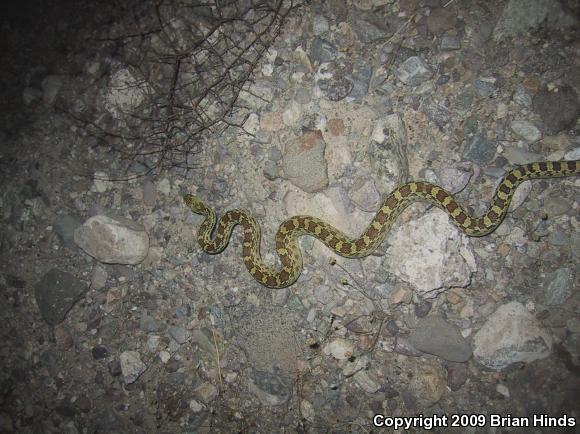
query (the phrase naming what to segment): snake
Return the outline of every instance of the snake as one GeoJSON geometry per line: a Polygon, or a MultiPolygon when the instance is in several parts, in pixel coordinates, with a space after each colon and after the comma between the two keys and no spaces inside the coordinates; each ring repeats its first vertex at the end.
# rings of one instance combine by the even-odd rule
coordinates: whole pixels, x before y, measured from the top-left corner
{"type": "Polygon", "coordinates": [[[488,235],[498,228],[507,213],[515,191],[522,182],[533,179],[567,177],[580,175],[580,160],[567,161],[546,161],[530,163],[515,167],[504,175],[497,187],[487,211],[478,217],[469,214],[450,193],[440,186],[426,181],[413,181],[399,186],[386,197],[370,223],[358,238],[352,238],[323,220],[309,215],[294,216],[281,223],[275,237],[276,252],[282,266],[274,267],[265,264],[260,253],[261,228],[250,211],[239,209],[228,210],[218,221],[215,212],[198,197],[189,193],[184,196],[185,205],[194,213],[205,217],[198,230],[197,237],[201,249],[209,254],[218,254],[225,250],[229,242],[234,228],[239,224],[243,229],[243,240],[242,255],[244,264],[253,278],[261,284],[270,288],[285,288],[295,283],[303,270],[303,258],[298,243],[298,236],[309,235],[319,240],[335,253],[346,258],[360,258],[370,255],[381,243],[399,214],[413,202],[426,201],[445,211],[453,223],[468,236],[477,237],[488,235]]]}

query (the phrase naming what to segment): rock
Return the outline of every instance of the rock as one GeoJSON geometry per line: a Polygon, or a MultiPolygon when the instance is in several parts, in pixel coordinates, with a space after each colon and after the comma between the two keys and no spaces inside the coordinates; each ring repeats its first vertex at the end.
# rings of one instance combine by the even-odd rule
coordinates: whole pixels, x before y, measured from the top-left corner
{"type": "Polygon", "coordinates": [[[513,120],[510,126],[513,132],[518,136],[523,139],[528,143],[533,143],[541,139],[542,135],[538,128],[530,122],[523,120],[513,120]]]}
{"type": "Polygon", "coordinates": [[[449,30],[454,29],[456,22],[456,18],[455,13],[452,9],[448,8],[439,7],[432,10],[430,14],[426,19],[427,30],[434,35],[439,36],[449,30]]]}
{"type": "Polygon", "coordinates": [[[440,366],[424,365],[420,369],[411,379],[410,384],[410,389],[414,396],[422,407],[430,407],[439,401],[445,392],[447,384],[445,377],[445,373],[440,366]]]}
{"type": "Polygon", "coordinates": [[[106,284],[108,278],[108,274],[104,267],[98,265],[93,268],[91,279],[91,283],[90,285],[91,289],[98,290],[104,288],[106,284]]]}
{"type": "Polygon", "coordinates": [[[168,332],[171,337],[179,344],[183,344],[187,341],[188,337],[188,333],[186,329],[182,327],[178,326],[173,326],[169,328],[168,332]]]}
{"type": "Polygon", "coordinates": [[[474,80],[473,84],[476,91],[478,95],[482,98],[488,98],[492,96],[497,92],[498,88],[498,80],[494,77],[485,77],[474,80]]]}
{"type": "Polygon", "coordinates": [[[328,185],[327,164],[324,157],[324,153],[326,145],[319,130],[314,132],[306,132],[295,142],[287,146],[282,161],[282,166],[285,176],[296,186],[307,192],[315,192],[323,189],[328,185]]]}
{"type": "Polygon", "coordinates": [[[266,112],[261,114],[260,119],[260,128],[264,131],[268,131],[272,132],[280,130],[283,126],[282,114],[278,112],[266,112]]]}
{"type": "Polygon", "coordinates": [[[95,360],[99,360],[108,357],[110,353],[108,348],[104,346],[100,345],[96,345],[98,346],[93,347],[91,351],[92,355],[95,360]]]}
{"type": "Polygon", "coordinates": [[[434,298],[441,289],[454,286],[465,287],[470,283],[471,275],[476,269],[475,259],[468,246],[468,239],[452,224],[447,215],[439,210],[433,209],[423,216],[394,228],[388,236],[390,245],[383,265],[399,278],[415,287],[425,298],[434,298]]]}
{"type": "MultiPolygon", "coordinates": [[[[447,106],[445,100],[436,100],[433,98],[426,98],[421,105],[422,110],[438,127],[442,128],[450,122],[451,118],[451,112],[447,106]]],[[[432,83],[427,83],[430,85],[432,83]]]]}
{"type": "Polygon", "coordinates": [[[380,389],[381,385],[379,381],[375,378],[375,375],[370,374],[369,371],[362,370],[355,373],[353,377],[358,386],[362,389],[367,393],[376,393],[380,389]]]}
{"type": "Polygon", "coordinates": [[[335,359],[340,360],[344,360],[348,359],[353,355],[354,349],[354,345],[351,341],[341,338],[337,338],[328,343],[324,348],[324,353],[327,355],[332,355],[335,359]]]}
{"type": "Polygon", "coordinates": [[[78,300],[87,290],[87,286],[71,274],[55,269],[50,269],[35,286],[34,292],[36,301],[41,314],[47,323],[51,325],[56,325],[63,321],[67,313],[78,300]]]}
{"type": "Polygon", "coordinates": [[[456,35],[444,35],[441,39],[440,48],[444,51],[457,50],[461,49],[461,39],[456,35]]]}
{"type": "Polygon", "coordinates": [[[310,56],[312,59],[313,63],[322,64],[320,63],[329,62],[335,59],[338,53],[336,46],[329,42],[323,39],[319,38],[315,38],[312,44],[310,51],[310,56]]]}
{"type": "Polygon", "coordinates": [[[364,19],[358,18],[356,14],[351,16],[350,20],[349,20],[353,30],[356,34],[361,42],[365,44],[368,44],[378,40],[384,39],[387,37],[386,30],[382,29],[376,25],[364,19]]]}
{"type": "Polygon", "coordinates": [[[572,269],[564,267],[546,275],[544,282],[544,295],[545,303],[552,306],[557,305],[562,305],[572,294],[574,282],[574,278],[572,269]]]}
{"type": "Polygon", "coordinates": [[[92,190],[98,193],[103,193],[107,191],[112,188],[113,184],[109,179],[108,174],[102,171],[97,171],[94,173],[92,190]]]}
{"type": "Polygon", "coordinates": [[[552,348],[552,339],[549,333],[541,327],[539,323],[521,303],[513,301],[499,307],[488,319],[474,337],[473,341],[474,351],[474,358],[485,367],[495,370],[500,370],[518,362],[529,362],[548,357],[552,348]]]}
{"type": "Polygon", "coordinates": [[[65,247],[69,248],[75,246],[74,239],[74,232],[82,223],[76,218],[68,214],[66,215],[59,216],[57,221],[53,225],[55,231],[63,243],[65,247]]]}
{"type": "Polygon", "coordinates": [[[352,78],[350,76],[352,72],[352,66],[350,63],[340,60],[335,60],[335,61],[321,64],[316,74],[316,82],[323,95],[331,101],[339,101],[349,96],[354,86],[352,78]]]}
{"type": "Polygon", "coordinates": [[[218,389],[212,383],[208,382],[204,382],[194,390],[194,394],[204,403],[207,404],[213,400],[218,394],[218,389]]]}
{"type": "Polygon", "coordinates": [[[282,116],[283,123],[288,126],[292,127],[296,126],[301,118],[302,114],[302,109],[301,105],[293,100],[291,100],[286,109],[283,111],[282,116]]]}
{"type": "Polygon", "coordinates": [[[126,384],[131,384],[135,382],[139,377],[146,369],[146,365],[142,362],[140,358],[140,354],[136,351],[124,351],[120,356],[120,362],[121,370],[124,380],[126,384]]]}
{"type": "Polygon", "coordinates": [[[288,380],[282,376],[279,371],[269,372],[255,370],[251,370],[249,377],[249,391],[257,397],[263,405],[276,406],[287,402],[291,395],[291,390],[288,385],[288,380]]]}
{"type": "Polygon", "coordinates": [[[372,67],[365,62],[359,61],[353,65],[353,70],[351,74],[346,78],[352,82],[353,86],[351,91],[349,92],[348,97],[353,99],[357,101],[360,101],[367,95],[371,78],[372,78],[372,67]]]}
{"type": "Polygon", "coordinates": [[[555,91],[544,90],[536,95],[533,99],[533,109],[541,117],[544,124],[549,133],[557,133],[566,129],[573,128],[580,113],[580,102],[576,91],[570,86],[561,86],[555,91]]]}
{"type": "Polygon", "coordinates": [[[109,87],[105,96],[105,109],[115,116],[120,116],[126,113],[133,113],[138,106],[146,99],[150,91],[144,80],[136,78],[129,69],[121,69],[112,75],[109,82],[109,87]]]}
{"type": "Polygon", "coordinates": [[[41,85],[43,92],[43,102],[47,107],[53,105],[59,92],[63,85],[63,81],[62,77],[55,75],[47,75],[42,81],[41,85]]]}
{"type": "Polygon", "coordinates": [[[355,204],[361,209],[368,212],[376,212],[378,209],[381,202],[381,196],[373,180],[367,179],[354,185],[351,191],[350,197],[355,204]]]}
{"type": "Polygon", "coordinates": [[[152,316],[148,315],[146,311],[144,311],[141,316],[139,322],[139,328],[146,333],[155,332],[159,331],[160,327],[158,323],[152,316]]]}
{"type": "Polygon", "coordinates": [[[522,85],[519,85],[516,89],[512,98],[514,102],[528,109],[531,109],[533,101],[532,96],[528,90],[522,85]]]}
{"type": "Polygon", "coordinates": [[[395,74],[400,81],[407,85],[416,86],[428,80],[433,76],[433,72],[427,63],[419,57],[413,56],[404,61],[395,72],[395,74]]]}
{"type": "Polygon", "coordinates": [[[511,165],[519,165],[542,160],[542,156],[536,153],[530,152],[524,149],[513,146],[505,146],[502,156],[506,158],[511,165]]]}
{"type": "Polygon", "coordinates": [[[318,36],[322,34],[327,32],[329,29],[329,25],[328,21],[324,16],[320,15],[315,15],[313,18],[313,30],[315,35],[318,36]]]}
{"type": "Polygon", "coordinates": [[[459,363],[449,362],[445,364],[445,368],[447,372],[447,383],[450,389],[454,391],[460,389],[464,385],[467,380],[469,373],[468,364],[464,363],[459,363]]]}
{"type": "Polygon", "coordinates": [[[545,24],[547,28],[553,31],[560,31],[564,28],[576,26],[577,22],[573,15],[565,11],[559,2],[555,2],[551,0],[510,0],[504,9],[494,29],[494,39],[497,41],[525,33],[532,29],[536,29],[545,24]]]}
{"type": "Polygon", "coordinates": [[[468,144],[467,144],[463,153],[463,158],[474,162],[480,165],[487,165],[495,158],[497,146],[496,143],[483,135],[475,135],[468,144]]]}
{"type": "Polygon", "coordinates": [[[435,355],[449,361],[456,362],[465,362],[471,358],[472,352],[470,347],[463,337],[459,329],[454,325],[449,323],[439,316],[433,315],[419,321],[417,326],[409,337],[409,342],[417,349],[424,352],[435,355]]]}
{"type": "Polygon", "coordinates": [[[142,185],[142,193],[143,203],[147,206],[153,208],[156,203],[158,194],[157,193],[157,189],[155,185],[150,178],[146,178],[142,185]]]}
{"type": "Polygon", "coordinates": [[[439,168],[438,175],[439,182],[442,187],[453,194],[460,192],[465,188],[472,177],[474,173],[473,165],[471,162],[451,163],[447,163],[443,162],[439,168]]]}
{"type": "Polygon", "coordinates": [[[103,263],[128,264],[136,265],[144,260],[147,255],[149,246],[149,237],[142,226],[128,219],[121,217],[112,217],[104,215],[97,215],[89,219],[74,232],[74,242],[88,254],[103,263]]]}

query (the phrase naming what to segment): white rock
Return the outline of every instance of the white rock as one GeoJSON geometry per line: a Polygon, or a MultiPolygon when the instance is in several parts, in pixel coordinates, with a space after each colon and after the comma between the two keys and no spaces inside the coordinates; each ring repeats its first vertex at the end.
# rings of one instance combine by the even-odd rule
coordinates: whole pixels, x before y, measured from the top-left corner
{"type": "Polygon", "coordinates": [[[424,297],[431,298],[436,296],[440,289],[451,287],[466,287],[470,282],[472,272],[476,271],[476,262],[469,244],[469,239],[453,225],[446,214],[436,208],[420,218],[394,228],[389,235],[389,247],[384,263],[387,268],[401,279],[407,282],[417,289],[424,297]]]}
{"type": "Polygon", "coordinates": [[[526,141],[526,142],[531,143],[538,141],[541,137],[541,133],[537,127],[529,121],[523,120],[514,120],[510,126],[513,132],[518,136],[526,141]]]}
{"type": "Polygon", "coordinates": [[[106,192],[112,185],[107,174],[101,171],[94,172],[93,190],[99,193],[106,192]]]}
{"type": "Polygon", "coordinates": [[[105,97],[105,109],[112,114],[117,116],[125,113],[129,113],[133,111],[144,101],[149,90],[144,81],[138,79],[127,69],[121,69],[111,76],[108,91],[105,97]]]}
{"type": "Polygon", "coordinates": [[[121,217],[112,217],[104,215],[97,215],[89,219],[74,232],[74,240],[77,245],[88,254],[103,263],[132,264],[137,264],[143,261],[147,255],[149,246],[149,237],[142,226],[128,219],[121,217]]]}
{"type": "Polygon", "coordinates": [[[521,362],[530,362],[550,356],[552,345],[552,337],[539,323],[533,315],[519,302],[513,301],[499,307],[488,319],[482,327],[475,335],[473,340],[474,352],[474,358],[482,365],[495,370],[500,370],[514,363],[521,362]]]}
{"type": "Polygon", "coordinates": [[[302,110],[301,105],[296,102],[297,101],[292,100],[282,114],[282,117],[284,124],[291,127],[296,125],[298,121],[302,115],[302,110]]]}
{"type": "Polygon", "coordinates": [[[354,344],[350,341],[341,338],[337,338],[327,344],[324,348],[324,353],[327,355],[331,355],[335,358],[339,360],[344,360],[350,358],[353,354],[354,348],[354,344]]]}
{"type": "Polygon", "coordinates": [[[126,384],[130,384],[136,381],[141,374],[146,370],[146,365],[141,361],[139,352],[133,351],[125,351],[120,355],[120,359],[121,369],[124,380],[126,384]]]}

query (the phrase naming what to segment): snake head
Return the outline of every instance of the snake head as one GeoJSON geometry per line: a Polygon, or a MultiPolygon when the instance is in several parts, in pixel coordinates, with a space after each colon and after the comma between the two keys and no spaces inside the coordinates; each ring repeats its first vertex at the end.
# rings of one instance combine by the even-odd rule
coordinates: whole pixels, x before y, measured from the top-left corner
{"type": "Polygon", "coordinates": [[[185,203],[194,213],[199,214],[206,214],[207,210],[207,206],[197,197],[191,194],[186,194],[184,197],[184,201],[185,203]]]}

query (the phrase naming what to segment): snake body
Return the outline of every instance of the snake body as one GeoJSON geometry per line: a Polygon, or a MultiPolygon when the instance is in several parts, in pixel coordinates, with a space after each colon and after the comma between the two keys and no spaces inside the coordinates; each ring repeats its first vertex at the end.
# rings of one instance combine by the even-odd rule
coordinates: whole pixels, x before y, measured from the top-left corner
{"type": "Polygon", "coordinates": [[[359,258],[367,256],[375,250],[383,240],[398,215],[411,203],[420,200],[429,202],[445,211],[456,226],[469,236],[483,236],[492,232],[499,226],[506,215],[514,193],[518,186],[525,180],[544,178],[554,178],[580,175],[580,160],[575,161],[545,162],[531,163],[517,167],[506,173],[499,185],[486,212],[480,217],[471,216],[456,200],[451,194],[441,187],[425,181],[410,182],[399,187],[389,194],[364,232],[357,238],[352,238],[320,219],[311,216],[301,215],[292,217],[281,224],[276,235],[276,250],[281,262],[281,268],[277,269],[269,266],[263,262],[260,252],[260,227],[252,215],[245,210],[235,209],[227,211],[218,222],[214,211],[195,195],[187,195],[183,198],[187,206],[195,213],[205,216],[198,232],[198,241],[202,249],[209,254],[217,254],[223,251],[227,246],[235,226],[239,225],[243,226],[243,262],[250,273],[260,284],[273,288],[283,288],[294,284],[301,273],[303,265],[301,252],[296,239],[303,234],[315,237],[337,254],[349,258],[359,258]]]}

